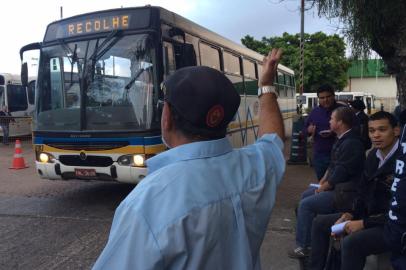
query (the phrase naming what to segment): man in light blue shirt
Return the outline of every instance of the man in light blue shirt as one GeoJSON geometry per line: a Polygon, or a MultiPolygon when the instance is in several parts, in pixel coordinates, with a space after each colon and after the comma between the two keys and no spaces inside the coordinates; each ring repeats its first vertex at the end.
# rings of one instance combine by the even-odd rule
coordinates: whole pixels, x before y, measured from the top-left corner
{"type": "Polygon", "coordinates": [[[164,82],[163,88],[165,99],[161,122],[163,140],[171,149],[152,158],[147,162],[149,174],[127,197],[116,210],[107,245],[92,269],[234,269],[260,269],[259,252],[275,200],[276,189],[282,178],[285,168],[285,163],[282,151],[284,134],[283,122],[277,101],[277,95],[272,85],[282,50],[274,49],[264,61],[263,72],[259,86],[260,115],[259,120],[259,139],[255,144],[239,149],[233,149],[226,137],[226,128],[238,109],[240,98],[230,81],[219,71],[206,67],[189,67],[178,70],[164,82]]]}

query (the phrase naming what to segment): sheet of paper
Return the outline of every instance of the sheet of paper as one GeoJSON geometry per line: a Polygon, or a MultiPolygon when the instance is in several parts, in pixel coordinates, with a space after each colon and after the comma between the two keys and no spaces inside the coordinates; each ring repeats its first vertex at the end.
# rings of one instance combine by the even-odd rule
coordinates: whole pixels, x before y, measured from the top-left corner
{"type": "Polygon", "coordinates": [[[333,225],[331,228],[331,232],[334,234],[338,235],[344,232],[344,228],[346,224],[347,223],[350,221],[346,221],[338,224],[333,225]]]}

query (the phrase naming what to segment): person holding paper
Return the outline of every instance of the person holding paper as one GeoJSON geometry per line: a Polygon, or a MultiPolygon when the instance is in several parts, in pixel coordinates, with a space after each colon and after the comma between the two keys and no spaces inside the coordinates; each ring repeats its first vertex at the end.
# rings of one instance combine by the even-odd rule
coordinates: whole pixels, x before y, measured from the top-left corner
{"type": "Polygon", "coordinates": [[[385,244],[383,230],[387,217],[388,209],[391,196],[390,190],[393,180],[398,143],[399,129],[397,125],[396,118],[388,112],[381,111],[374,114],[369,118],[368,129],[373,148],[369,153],[366,161],[363,176],[359,184],[357,198],[354,204],[354,208],[352,212],[317,216],[313,221],[311,242],[312,252],[310,260],[310,269],[315,270],[319,270],[324,269],[328,252],[329,240],[332,230],[332,226],[336,224],[333,228],[333,235],[337,237],[344,236],[341,243],[341,270],[362,270],[365,264],[365,260],[368,255],[386,252],[388,248],[385,244]],[[340,227],[340,223],[344,230],[341,234],[336,229],[340,227]]]}
{"type": "Polygon", "coordinates": [[[355,115],[351,109],[347,107],[339,107],[333,111],[330,123],[331,130],[337,135],[338,139],[333,147],[331,155],[331,161],[327,171],[319,183],[320,187],[313,191],[300,201],[297,213],[296,247],[288,252],[289,258],[301,258],[308,257],[311,238],[311,229],[313,218],[318,214],[328,214],[338,212],[334,203],[335,188],[337,184],[346,183],[356,183],[361,178],[365,157],[363,144],[358,135],[352,128],[355,123],[355,115]]]}
{"type": "Polygon", "coordinates": [[[336,139],[336,134],[330,130],[329,122],[333,111],[342,105],[336,102],[334,88],[328,84],[324,84],[317,88],[317,94],[319,105],[312,110],[306,120],[303,131],[313,138],[313,151],[312,162],[318,181],[322,178],[326,171],[330,163],[331,150],[336,139]]]}

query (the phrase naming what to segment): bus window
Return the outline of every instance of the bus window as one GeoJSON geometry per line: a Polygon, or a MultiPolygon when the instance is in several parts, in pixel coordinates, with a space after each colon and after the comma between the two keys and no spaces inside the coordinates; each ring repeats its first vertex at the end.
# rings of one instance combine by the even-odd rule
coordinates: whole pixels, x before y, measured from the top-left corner
{"type": "Polygon", "coordinates": [[[35,101],[35,85],[36,81],[34,80],[35,81],[30,81],[27,87],[28,100],[29,104],[33,105],[35,101]]]}
{"type": "Polygon", "coordinates": [[[176,69],[174,57],[173,46],[172,44],[168,42],[164,42],[163,45],[163,52],[164,58],[163,56],[164,72],[164,78],[174,73],[176,69]]]}
{"type": "Polygon", "coordinates": [[[53,107],[48,109],[57,109],[62,108],[62,88],[63,90],[62,81],[61,66],[60,59],[58,58],[52,58],[50,62],[50,72],[51,82],[50,80],[51,87],[50,91],[51,91],[49,98],[50,98],[52,106],[53,107]]]}
{"type": "Polygon", "coordinates": [[[244,59],[243,58],[243,63],[244,77],[248,78],[255,79],[255,64],[251,61],[244,59]]]}
{"type": "Polygon", "coordinates": [[[243,60],[243,68],[245,80],[245,89],[247,94],[250,95],[256,95],[257,93],[258,85],[258,81],[255,77],[255,66],[254,62],[244,59],[243,60]]]}
{"type": "Polygon", "coordinates": [[[294,87],[292,87],[292,76],[288,75],[289,74],[284,74],[285,83],[285,87],[287,90],[287,96],[290,97],[294,97],[295,91],[294,92],[294,87]]]}
{"type": "Polygon", "coordinates": [[[220,70],[220,56],[219,51],[218,49],[208,45],[204,43],[200,43],[199,45],[200,49],[200,61],[202,66],[207,66],[215,69],[220,70]]]}
{"type": "Polygon", "coordinates": [[[224,72],[235,75],[241,75],[240,64],[240,59],[236,56],[228,52],[224,52],[223,54],[224,68],[224,72]]]}
{"type": "Polygon", "coordinates": [[[9,112],[22,111],[26,110],[28,108],[27,97],[25,88],[20,85],[7,84],[7,92],[8,108],[9,112]]]}
{"type": "MultiPolygon", "coordinates": [[[[180,43],[174,42],[173,46],[175,54],[174,53],[175,57],[176,69],[178,69],[189,66],[196,66],[197,64],[196,60],[196,56],[194,48],[192,44],[184,43],[180,43]]],[[[220,65],[217,66],[219,67],[215,69],[219,69],[220,65]]],[[[218,55],[218,59],[219,61],[219,57],[218,55]]]]}
{"type": "Polygon", "coordinates": [[[287,97],[287,95],[285,87],[285,81],[284,74],[282,72],[278,72],[277,81],[277,87],[279,94],[280,97],[287,97]]]}
{"type": "Polygon", "coordinates": [[[243,84],[243,79],[241,75],[240,60],[240,58],[228,52],[224,51],[223,54],[224,70],[225,74],[232,83],[233,83],[239,94],[244,94],[245,92],[243,84]]]}
{"type": "Polygon", "coordinates": [[[257,78],[261,78],[260,77],[262,74],[262,69],[263,69],[261,64],[257,64],[257,70],[258,74],[257,78]]]}

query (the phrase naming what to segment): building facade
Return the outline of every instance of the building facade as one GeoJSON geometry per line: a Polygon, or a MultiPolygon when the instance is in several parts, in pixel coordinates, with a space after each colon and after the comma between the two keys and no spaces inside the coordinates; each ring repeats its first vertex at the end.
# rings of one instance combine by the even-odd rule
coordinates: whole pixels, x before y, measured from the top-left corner
{"type": "Polygon", "coordinates": [[[361,91],[375,95],[375,106],[378,108],[383,107],[385,111],[393,112],[394,109],[397,104],[397,86],[395,77],[385,73],[385,65],[381,59],[371,59],[367,60],[354,60],[347,73],[348,77],[348,83],[344,90],[344,91],[355,92],[361,91]]]}

